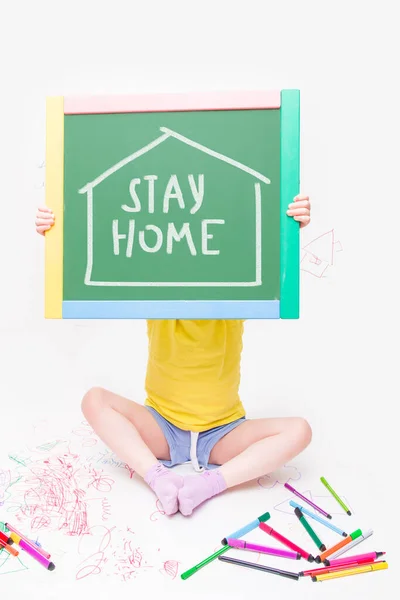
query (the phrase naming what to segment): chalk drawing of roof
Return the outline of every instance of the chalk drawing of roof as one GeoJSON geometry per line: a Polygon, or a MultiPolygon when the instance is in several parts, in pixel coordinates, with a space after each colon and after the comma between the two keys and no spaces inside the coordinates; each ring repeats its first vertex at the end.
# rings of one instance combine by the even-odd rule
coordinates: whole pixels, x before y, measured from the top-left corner
{"type": "Polygon", "coordinates": [[[162,135],[140,149],[115,164],[79,190],[79,194],[86,194],[87,198],[87,265],[84,282],[87,286],[98,286],[163,287],[245,287],[260,286],[262,282],[262,227],[261,204],[261,183],[270,184],[270,180],[265,176],[254,169],[198,143],[166,127],[160,127],[162,135]],[[250,175],[255,178],[254,187],[255,213],[255,232],[254,236],[255,246],[255,276],[251,281],[233,282],[220,281],[202,282],[190,281],[154,282],[126,281],[122,282],[106,281],[92,281],[93,259],[93,189],[123,167],[150,151],[170,138],[174,138],[185,144],[211,156],[216,159],[232,166],[250,175]]]}
{"type": "Polygon", "coordinates": [[[213,157],[219,160],[229,164],[253,176],[264,183],[269,184],[270,180],[259,172],[239,162],[185,137],[176,132],[165,127],[159,127],[163,134],[147,145],[117,163],[104,172],[91,182],[82,187],[78,192],[82,194],[95,187],[111,175],[120,169],[164,142],[171,137],[176,139],[213,157]]]}

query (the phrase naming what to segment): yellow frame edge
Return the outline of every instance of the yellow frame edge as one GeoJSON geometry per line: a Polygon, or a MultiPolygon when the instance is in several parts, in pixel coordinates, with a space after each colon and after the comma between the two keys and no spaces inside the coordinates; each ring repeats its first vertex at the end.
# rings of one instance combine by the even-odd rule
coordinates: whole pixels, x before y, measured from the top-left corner
{"type": "Polygon", "coordinates": [[[46,204],[55,214],[55,224],[51,230],[46,233],[45,238],[45,318],[52,319],[62,318],[63,278],[63,213],[64,179],[64,97],[51,97],[46,99],[46,168],[45,191],[46,204]]]}

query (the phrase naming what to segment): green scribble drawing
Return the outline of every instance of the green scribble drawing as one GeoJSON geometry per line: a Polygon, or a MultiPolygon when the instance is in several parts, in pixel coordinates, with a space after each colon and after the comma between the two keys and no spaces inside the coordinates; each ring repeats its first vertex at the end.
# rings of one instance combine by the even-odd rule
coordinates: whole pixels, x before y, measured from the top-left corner
{"type": "Polygon", "coordinates": [[[49,452],[55,447],[58,445],[59,445],[65,441],[66,440],[54,440],[56,441],[48,442],[36,447],[36,450],[49,452]]]}
{"type": "Polygon", "coordinates": [[[7,489],[7,490],[11,488],[14,485],[19,482],[22,478],[22,476],[20,476],[11,481],[7,489]]]}
{"type": "Polygon", "coordinates": [[[18,572],[23,571],[28,569],[28,568],[19,557],[19,556],[14,558],[10,561],[11,555],[4,550],[0,550],[0,575],[4,575],[18,572]]]}
{"type": "Polygon", "coordinates": [[[24,467],[27,467],[28,464],[32,462],[30,458],[25,459],[21,457],[18,457],[18,455],[12,455],[10,454],[8,455],[9,459],[14,461],[18,464],[24,467]],[[26,461],[27,459],[27,463],[26,461]]]}
{"type": "MultiPolygon", "coordinates": [[[[4,575],[21,571],[28,569],[28,568],[19,557],[12,557],[4,548],[0,548],[0,575],[4,575]],[[10,561],[11,557],[13,559],[10,561]]],[[[0,531],[5,532],[9,532],[5,525],[5,523],[0,521],[0,531]]]]}

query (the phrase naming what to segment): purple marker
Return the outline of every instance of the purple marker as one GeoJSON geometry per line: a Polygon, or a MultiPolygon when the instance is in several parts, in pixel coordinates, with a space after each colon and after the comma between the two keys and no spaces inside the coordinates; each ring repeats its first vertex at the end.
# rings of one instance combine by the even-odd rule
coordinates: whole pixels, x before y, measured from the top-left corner
{"type": "Polygon", "coordinates": [[[18,542],[18,545],[26,552],[44,566],[47,570],[52,571],[55,569],[54,563],[50,561],[45,557],[37,550],[27,543],[21,538],[18,542]]]}
{"type": "Polygon", "coordinates": [[[285,558],[299,560],[301,557],[300,553],[283,550],[254,544],[242,540],[231,538],[227,538],[227,543],[230,547],[235,548],[244,549],[265,554],[273,555],[285,558]]]}
{"type": "Polygon", "coordinates": [[[290,491],[305,502],[311,506],[317,511],[329,519],[332,519],[332,516],[322,509],[316,505],[311,501],[305,497],[296,490],[289,484],[285,482],[284,486],[290,491]]]}

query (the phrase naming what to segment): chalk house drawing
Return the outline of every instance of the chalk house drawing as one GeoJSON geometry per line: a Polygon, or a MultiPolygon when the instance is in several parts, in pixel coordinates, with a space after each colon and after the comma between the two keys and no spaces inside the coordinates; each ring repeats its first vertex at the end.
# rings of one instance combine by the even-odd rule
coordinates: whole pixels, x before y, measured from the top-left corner
{"type": "Polygon", "coordinates": [[[253,287],[262,285],[262,236],[261,195],[261,182],[269,185],[270,181],[266,176],[239,162],[200,144],[166,127],[160,127],[162,135],[137,151],[121,160],[80,189],[78,193],[87,195],[87,262],[84,283],[88,286],[107,286],[164,287],[253,287]],[[94,230],[93,215],[93,205],[96,186],[122,168],[170,138],[174,138],[185,144],[211,156],[217,160],[224,162],[250,175],[257,180],[254,184],[255,216],[255,279],[251,281],[228,282],[224,281],[198,282],[192,281],[175,281],[171,282],[159,281],[148,282],[130,281],[92,281],[93,259],[93,234],[94,230]]]}

